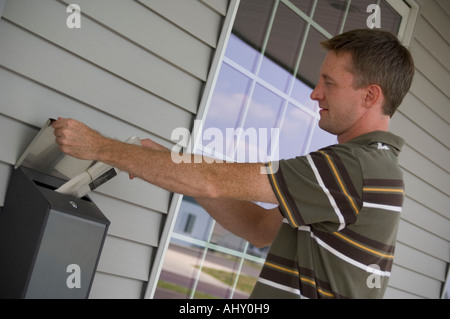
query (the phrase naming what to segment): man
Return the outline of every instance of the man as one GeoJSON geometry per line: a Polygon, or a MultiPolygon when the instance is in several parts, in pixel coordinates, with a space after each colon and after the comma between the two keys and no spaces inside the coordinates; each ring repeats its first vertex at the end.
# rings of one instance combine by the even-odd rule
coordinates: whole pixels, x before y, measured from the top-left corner
{"type": "Polygon", "coordinates": [[[383,296],[391,270],[398,222],[404,195],[402,173],[397,163],[397,156],[405,141],[388,132],[390,119],[409,89],[414,71],[411,55],[392,34],[377,30],[355,30],[337,36],[321,44],[328,52],[320,70],[320,79],[310,98],[319,101],[320,111],[319,126],[338,137],[339,144],[294,159],[282,160],[276,165],[265,163],[268,174],[261,174],[259,163],[207,163],[211,161],[187,161],[176,164],[171,159],[171,152],[150,140],[143,140],[143,148],[106,138],[79,122],[69,119],[60,119],[53,123],[57,142],[63,152],[79,158],[102,161],[170,191],[193,196],[223,226],[257,246],[272,246],[251,298],[370,298],[383,296]],[[277,208],[266,210],[252,202],[256,201],[278,204],[277,208]]]}

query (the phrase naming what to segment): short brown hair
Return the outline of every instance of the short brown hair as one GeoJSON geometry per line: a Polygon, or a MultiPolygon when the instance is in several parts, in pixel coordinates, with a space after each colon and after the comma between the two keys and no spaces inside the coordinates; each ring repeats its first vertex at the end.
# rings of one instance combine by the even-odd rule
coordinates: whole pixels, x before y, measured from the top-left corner
{"type": "Polygon", "coordinates": [[[362,29],[358,30],[352,30],[341,34],[321,43],[324,48],[337,54],[348,52],[352,54],[352,61],[351,72],[355,74],[355,81],[354,86],[356,89],[366,87],[371,84],[376,84],[380,86],[383,92],[385,99],[383,110],[386,115],[392,116],[398,108],[409,89],[411,85],[414,74],[414,63],[411,54],[407,48],[403,46],[395,35],[387,31],[372,29],[362,29]]]}

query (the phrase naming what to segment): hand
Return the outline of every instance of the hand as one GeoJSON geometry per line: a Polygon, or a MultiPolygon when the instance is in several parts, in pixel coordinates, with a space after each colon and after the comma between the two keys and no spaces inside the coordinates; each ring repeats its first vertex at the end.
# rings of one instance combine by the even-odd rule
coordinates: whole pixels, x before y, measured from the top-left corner
{"type": "Polygon", "coordinates": [[[103,143],[105,139],[102,135],[80,122],[72,119],[58,118],[58,120],[53,122],[52,124],[56,138],[56,143],[58,144],[61,151],[69,155],[80,159],[89,160],[98,160],[98,156],[101,151],[103,143]]]}

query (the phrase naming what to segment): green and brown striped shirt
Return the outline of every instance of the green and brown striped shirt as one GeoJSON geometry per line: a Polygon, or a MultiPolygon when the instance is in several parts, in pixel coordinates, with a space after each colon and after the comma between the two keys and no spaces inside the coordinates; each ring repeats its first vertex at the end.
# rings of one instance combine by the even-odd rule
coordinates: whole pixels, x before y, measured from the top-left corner
{"type": "Polygon", "coordinates": [[[381,298],[384,294],[393,264],[395,242],[404,196],[403,174],[398,164],[397,157],[404,143],[403,139],[387,132],[377,131],[360,136],[346,143],[331,146],[301,157],[266,164],[270,181],[280,203],[280,209],[285,219],[271,247],[257,283],[250,298],[381,298]]]}

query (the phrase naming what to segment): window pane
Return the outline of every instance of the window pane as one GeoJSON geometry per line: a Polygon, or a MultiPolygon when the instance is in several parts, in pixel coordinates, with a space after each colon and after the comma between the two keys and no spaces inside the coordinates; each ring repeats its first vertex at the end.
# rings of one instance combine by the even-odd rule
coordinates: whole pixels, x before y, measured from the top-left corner
{"type": "Polygon", "coordinates": [[[327,38],[314,28],[312,27],[309,32],[303,54],[297,75],[299,79],[309,86],[314,88],[319,78],[319,73],[321,65],[326,54],[326,51],[321,47],[320,42],[328,40],[327,38]]]}
{"type": "Polygon", "coordinates": [[[308,152],[311,152],[316,151],[324,147],[331,145],[337,144],[337,137],[323,130],[316,124],[313,134],[308,152]]]}
{"type": "MultiPolygon", "coordinates": [[[[196,293],[194,296],[195,299],[218,298],[225,299],[229,299],[233,292],[234,281],[236,280],[239,267],[240,258],[239,258],[216,251],[212,249],[208,249],[206,257],[202,268],[201,269],[201,278],[198,284],[196,293]]],[[[236,290],[234,298],[248,298],[248,295],[236,290]]]]}
{"type": "Polygon", "coordinates": [[[188,299],[195,285],[195,281],[203,254],[204,248],[195,247],[184,242],[173,243],[173,239],[167,250],[157,289],[156,288],[154,299],[188,299]]]}
{"type": "Polygon", "coordinates": [[[283,99],[274,93],[258,84],[255,88],[244,125],[244,133],[238,143],[237,161],[242,162],[242,159],[246,159],[247,162],[261,162],[266,160],[266,155],[271,155],[271,148],[270,137],[274,128],[278,127],[278,120],[280,115],[283,99]]]}
{"type": "Polygon", "coordinates": [[[272,84],[284,92],[287,90],[287,82],[289,78],[289,74],[292,74],[296,64],[304,35],[306,26],[306,22],[285,5],[280,2],[271,31],[269,41],[267,46],[266,55],[268,59],[264,59],[263,63],[261,67],[260,77],[272,84]],[[285,77],[281,77],[278,73],[274,77],[273,68],[273,62],[282,67],[285,71],[285,77]]]}
{"type": "Polygon", "coordinates": [[[293,4],[307,15],[310,16],[310,15],[314,1],[315,0],[292,0],[289,2],[293,3],[293,4]]]}
{"type": "Polygon", "coordinates": [[[242,268],[236,287],[236,292],[233,297],[233,299],[240,299],[241,294],[244,298],[248,298],[253,290],[262,268],[263,264],[262,264],[247,260],[245,260],[243,264],[242,268]]]}
{"type": "Polygon", "coordinates": [[[313,18],[318,24],[326,30],[333,35],[338,34],[341,26],[343,18],[345,14],[346,6],[346,2],[337,0],[333,1],[327,0],[319,0],[317,4],[313,18]]]}
{"type": "Polygon", "coordinates": [[[309,134],[311,130],[313,121],[313,117],[297,107],[290,104],[287,109],[281,129],[280,133],[279,144],[280,158],[285,159],[292,158],[301,155],[304,153],[309,134]]]}
{"type": "MultiPolygon", "coordinates": [[[[226,64],[223,64],[218,78],[216,88],[213,96],[211,102],[204,126],[204,133],[209,129],[218,130],[225,138],[227,133],[227,128],[234,128],[238,126],[241,118],[243,109],[246,103],[250,84],[250,79],[226,64]]],[[[231,156],[233,152],[233,145],[231,140],[224,140],[225,145],[219,146],[220,149],[214,151],[224,154],[229,153],[231,156]]],[[[207,146],[214,141],[202,140],[203,146],[207,146]]]]}
{"type": "Polygon", "coordinates": [[[362,1],[353,1],[350,7],[346,20],[344,28],[344,32],[354,29],[360,29],[367,28],[367,19],[370,14],[366,13],[367,7],[370,3],[362,1]]]}
{"type": "Polygon", "coordinates": [[[386,1],[381,1],[380,4],[380,11],[381,17],[380,15],[381,27],[383,29],[389,31],[395,34],[397,34],[399,30],[402,18],[400,14],[393,9],[386,1]]]}
{"type": "Polygon", "coordinates": [[[273,0],[265,0],[249,1],[245,0],[240,2],[240,3],[233,28],[233,34],[235,34],[245,42],[250,44],[256,51],[260,52],[264,41],[275,1],[273,0]]]}
{"type": "Polygon", "coordinates": [[[193,214],[188,214],[187,219],[185,224],[184,229],[183,231],[187,234],[191,234],[194,226],[195,222],[197,216],[193,214]]]}
{"type": "Polygon", "coordinates": [[[291,96],[293,98],[304,106],[313,111],[316,111],[318,107],[318,102],[311,99],[310,95],[313,90],[313,89],[297,79],[295,79],[291,96]]]}
{"type": "Polygon", "coordinates": [[[181,203],[180,208],[176,222],[174,228],[174,232],[184,235],[188,235],[192,238],[205,241],[209,239],[208,238],[213,220],[206,211],[197,204],[193,198],[186,196],[181,203]]]}
{"type": "Polygon", "coordinates": [[[264,57],[262,62],[261,67],[259,74],[260,77],[272,85],[276,88],[285,93],[288,89],[289,79],[291,78],[291,74],[287,71],[279,66],[280,65],[266,57],[264,57]]]}
{"type": "Polygon", "coordinates": [[[218,223],[215,223],[213,233],[211,239],[211,243],[224,247],[238,251],[243,252],[247,242],[243,239],[233,234],[227,230],[218,223]]]}
{"type": "MultiPolygon", "coordinates": [[[[367,28],[367,20],[371,13],[372,12],[367,12],[367,8],[370,2],[358,1],[352,1],[352,2],[346,21],[344,28],[344,31],[348,31],[354,29],[367,28]]],[[[401,15],[396,12],[386,1],[380,1],[380,15],[381,29],[387,30],[395,34],[397,34],[401,21],[401,15]]]]}
{"type": "Polygon", "coordinates": [[[227,47],[226,54],[227,58],[228,57],[250,71],[254,71],[256,65],[257,59],[260,55],[257,51],[235,35],[231,34],[227,47]]]}

